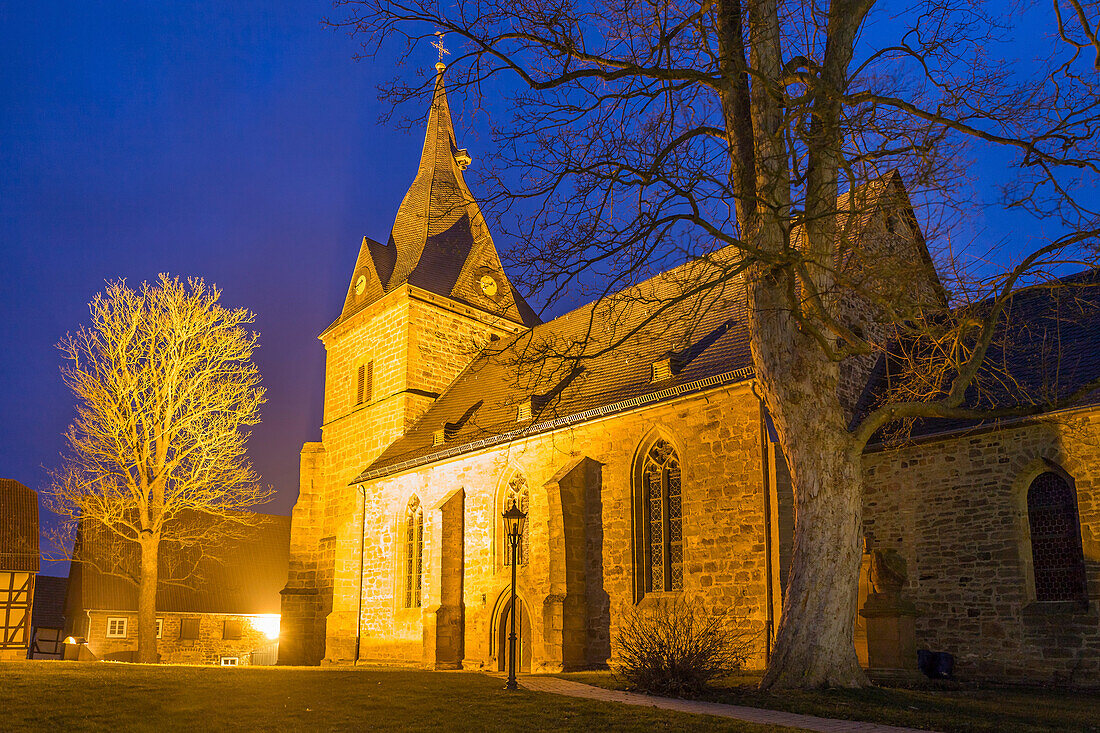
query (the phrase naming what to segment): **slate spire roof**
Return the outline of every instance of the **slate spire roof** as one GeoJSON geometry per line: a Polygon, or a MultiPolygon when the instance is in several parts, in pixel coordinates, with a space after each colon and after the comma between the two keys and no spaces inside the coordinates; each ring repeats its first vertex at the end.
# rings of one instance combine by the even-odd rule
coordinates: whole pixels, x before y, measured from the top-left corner
{"type": "Polygon", "coordinates": [[[464,303],[523,325],[535,325],[539,319],[508,280],[480,208],[463,178],[463,171],[471,161],[468,151],[458,148],[444,83],[445,64],[439,62],[436,66],[433,96],[429,110],[422,153],[415,177],[398,209],[388,241],[385,245],[364,236],[341,316],[334,326],[405,283],[464,303]],[[492,278],[492,283],[481,284],[487,276],[492,278]]]}

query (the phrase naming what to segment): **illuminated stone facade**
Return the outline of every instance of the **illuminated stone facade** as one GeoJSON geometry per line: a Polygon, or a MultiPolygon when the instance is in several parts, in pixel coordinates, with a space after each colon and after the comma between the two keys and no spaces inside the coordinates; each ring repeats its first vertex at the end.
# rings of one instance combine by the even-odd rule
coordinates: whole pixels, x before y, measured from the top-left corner
{"type": "MultiPolygon", "coordinates": [[[[753,382],[736,304],[693,333],[679,333],[675,322],[651,335],[665,346],[640,345],[595,363],[576,385],[558,375],[558,392],[512,385],[481,351],[535,324],[509,284],[458,166],[459,154],[439,77],[420,166],[386,246],[364,239],[340,318],[321,335],[327,354],[322,440],[302,448],[300,496],[293,513],[289,581],[283,593],[280,664],[381,662],[443,668],[500,669],[510,576],[500,516],[505,492],[519,480],[529,494],[528,556],[518,565],[520,668],[549,672],[606,665],[625,613],[679,597],[725,613],[756,639],[751,665],[764,665],[778,620],[792,549],[793,503],[789,479],[753,382]],[[642,459],[658,440],[675,450],[674,500],[665,474],[660,508],[649,506],[642,459]],[[524,416],[545,398],[589,400],[557,421],[524,416]],[[657,385],[648,369],[670,355],[685,369],[657,385]],[[665,563],[661,581],[650,573],[653,563],[665,563]],[[650,540],[665,531],[663,551],[650,540]]],[[[956,654],[960,675],[978,678],[1096,681],[1099,638],[1095,597],[1099,585],[1100,487],[1091,424],[1071,436],[1041,424],[964,437],[929,439],[902,450],[868,452],[865,520],[871,548],[897,548],[909,562],[908,592],[920,609],[917,646],[956,654]],[[1074,608],[1028,601],[1027,528],[1021,523],[1020,484],[1045,459],[1075,480],[1092,600],[1074,608]]],[[[877,256],[891,243],[921,241],[912,221],[865,216],[858,245],[877,256]]],[[[853,410],[872,375],[873,359],[861,359],[845,366],[840,396],[853,410]]],[[[875,339],[887,333],[858,302],[847,302],[846,313],[875,339]]],[[[582,308],[532,332],[584,330],[582,308]]],[[[928,260],[922,244],[907,286],[935,291],[934,277],[920,279],[928,260]]],[[[857,652],[867,661],[863,620],[856,619],[857,652]]],[[[898,180],[881,186],[883,191],[903,191],[898,180]]]]}
{"type": "MultiPolygon", "coordinates": [[[[506,449],[476,453],[368,484],[364,557],[361,659],[422,663],[437,667],[499,668],[502,662],[498,641],[510,582],[501,518],[505,488],[515,475],[523,476],[530,489],[530,557],[518,569],[518,593],[530,623],[530,636],[524,640],[534,670],[573,669],[607,664],[611,640],[624,609],[635,605],[631,503],[637,450],[654,439],[665,438],[675,446],[683,466],[683,544],[683,593],[728,612],[764,639],[769,617],[768,601],[778,602],[777,579],[769,586],[764,494],[761,490],[762,429],[758,403],[746,384],[717,394],[692,397],[508,445],[506,449]],[[422,607],[406,608],[402,511],[413,494],[428,507],[422,607]]],[[[336,612],[350,618],[341,635],[330,630],[327,658],[343,661],[354,659],[357,566],[352,566],[346,585],[338,589],[336,612]]],[[[678,593],[646,593],[644,605],[678,593]]]]}

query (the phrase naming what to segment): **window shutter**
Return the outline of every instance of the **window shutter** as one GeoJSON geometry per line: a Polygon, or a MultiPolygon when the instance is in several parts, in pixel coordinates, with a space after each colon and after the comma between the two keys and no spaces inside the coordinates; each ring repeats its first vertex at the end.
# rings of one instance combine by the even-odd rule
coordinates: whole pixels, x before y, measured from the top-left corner
{"type": "Polygon", "coordinates": [[[180,635],[180,640],[194,640],[199,638],[199,618],[186,618],[181,620],[180,635]]]}
{"type": "Polygon", "coordinates": [[[364,399],[369,402],[373,396],[373,361],[367,361],[365,368],[365,376],[364,399]]]}
{"type": "Polygon", "coordinates": [[[365,378],[366,366],[361,364],[358,368],[357,375],[356,405],[360,405],[364,403],[365,385],[365,378]]]}
{"type": "Polygon", "coordinates": [[[224,621],[223,630],[223,639],[228,640],[239,640],[242,636],[242,625],[240,619],[228,619],[224,621]]]}

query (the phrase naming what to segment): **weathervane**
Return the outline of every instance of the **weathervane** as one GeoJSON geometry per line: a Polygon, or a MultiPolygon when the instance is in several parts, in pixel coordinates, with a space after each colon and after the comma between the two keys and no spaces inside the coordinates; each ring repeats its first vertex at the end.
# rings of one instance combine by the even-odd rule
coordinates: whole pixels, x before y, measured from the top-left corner
{"type": "Polygon", "coordinates": [[[439,63],[443,62],[444,55],[450,55],[450,53],[444,46],[443,39],[444,41],[444,33],[441,31],[436,31],[435,34],[438,38],[438,41],[430,44],[438,50],[438,57],[439,63]]]}

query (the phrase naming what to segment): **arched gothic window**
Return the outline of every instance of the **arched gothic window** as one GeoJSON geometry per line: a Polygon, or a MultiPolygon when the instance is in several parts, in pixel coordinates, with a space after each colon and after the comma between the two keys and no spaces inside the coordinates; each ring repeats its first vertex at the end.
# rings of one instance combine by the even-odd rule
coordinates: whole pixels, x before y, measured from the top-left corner
{"type": "Polygon", "coordinates": [[[673,445],[665,439],[659,439],[642,455],[636,498],[636,536],[640,595],[656,591],[677,591],[683,589],[683,553],[681,475],[680,459],[673,445]]]}
{"type": "MultiPolygon", "coordinates": [[[[521,474],[517,473],[509,482],[502,492],[500,505],[497,517],[512,506],[517,503],[519,508],[529,514],[530,510],[530,493],[525,477],[521,474]]],[[[524,566],[528,563],[530,548],[530,517],[528,517],[523,530],[518,549],[518,566],[524,566]]],[[[502,551],[505,566],[511,566],[511,548],[501,526],[501,533],[503,538],[502,551]]]]}
{"type": "Polygon", "coordinates": [[[405,608],[419,608],[422,604],[423,548],[423,529],[424,525],[423,512],[419,499],[414,495],[407,504],[404,526],[405,556],[405,608]]]}
{"type": "Polygon", "coordinates": [[[1027,492],[1027,506],[1030,531],[1036,601],[1082,601],[1087,599],[1085,568],[1075,491],[1065,479],[1053,472],[1044,472],[1034,479],[1027,492]]]}

